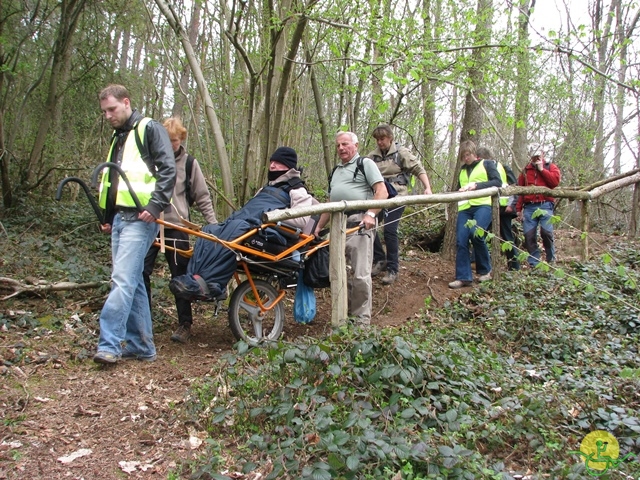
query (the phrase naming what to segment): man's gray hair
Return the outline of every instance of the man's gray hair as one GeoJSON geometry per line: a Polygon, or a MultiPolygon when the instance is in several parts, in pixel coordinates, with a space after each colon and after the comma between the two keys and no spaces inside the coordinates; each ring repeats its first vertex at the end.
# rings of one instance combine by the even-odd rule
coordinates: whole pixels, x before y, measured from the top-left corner
{"type": "Polygon", "coordinates": [[[492,153],[489,148],[483,147],[478,147],[476,151],[476,156],[481,159],[486,160],[492,160],[494,159],[492,153]]]}
{"type": "Polygon", "coordinates": [[[359,143],[357,135],[355,133],[347,131],[341,131],[336,134],[336,141],[338,137],[345,134],[350,136],[353,143],[355,144],[359,143]]]}
{"type": "Polygon", "coordinates": [[[545,147],[542,143],[534,143],[529,146],[528,151],[530,157],[533,158],[534,156],[538,156],[545,153],[547,149],[545,147]]]}

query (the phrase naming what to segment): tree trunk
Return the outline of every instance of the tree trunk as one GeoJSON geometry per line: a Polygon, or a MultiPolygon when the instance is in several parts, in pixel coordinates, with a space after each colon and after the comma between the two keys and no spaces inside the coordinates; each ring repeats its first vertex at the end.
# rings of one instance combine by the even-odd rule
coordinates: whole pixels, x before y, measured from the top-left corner
{"type": "Polygon", "coordinates": [[[310,78],[318,119],[320,125],[324,163],[326,175],[328,177],[333,167],[333,158],[331,153],[330,142],[327,130],[326,120],[322,95],[317,80],[314,67],[311,63],[312,59],[311,54],[307,46],[305,44],[305,57],[308,64],[310,78]]]}
{"type": "Polygon", "coordinates": [[[247,104],[246,131],[244,141],[244,148],[240,197],[240,203],[244,204],[250,193],[251,182],[259,178],[259,172],[256,176],[255,160],[257,156],[254,139],[259,139],[261,128],[255,123],[259,123],[262,118],[256,105],[256,100],[259,76],[250,57],[238,39],[238,32],[235,28],[232,30],[225,30],[226,37],[236,50],[240,57],[245,68],[248,78],[247,86],[248,92],[246,106],[247,104]],[[254,168],[250,168],[253,164],[254,168]]]}
{"type": "MultiPolygon", "coordinates": [[[[8,208],[11,206],[13,194],[9,173],[9,153],[6,148],[5,141],[4,118],[4,107],[0,111],[0,183],[2,190],[2,195],[3,207],[8,208]]],[[[4,43],[0,41],[0,66],[4,65],[6,58],[5,54],[4,43]]],[[[0,92],[4,92],[5,76],[4,68],[0,68],[0,92]]],[[[0,22],[0,35],[2,35],[4,28],[4,22],[0,22]]]]}
{"type": "Polygon", "coordinates": [[[40,295],[50,292],[98,288],[108,284],[108,282],[93,282],[80,284],[73,282],[60,282],[52,284],[45,281],[37,281],[33,284],[29,284],[7,277],[0,277],[0,292],[9,291],[11,292],[0,297],[0,301],[6,300],[24,293],[40,295]]]}
{"type": "MultiPolygon", "coordinates": [[[[198,86],[199,92],[205,106],[205,112],[214,136],[214,141],[215,145],[221,172],[224,194],[228,198],[234,198],[234,189],[230,166],[226,151],[223,135],[214,109],[212,100],[208,92],[207,83],[204,77],[193,48],[185,31],[171,7],[162,0],[154,0],[181,42],[198,86]]],[[[230,214],[230,208],[225,205],[224,210],[225,217],[230,214]]]]}
{"type": "Polygon", "coordinates": [[[347,277],[344,273],[346,270],[346,260],[345,256],[346,240],[346,220],[347,216],[342,213],[338,212],[331,215],[331,224],[332,238],[328,248],[330,249],[330,272],[331,288],[332,308],[331,323],[333,327],[339,327],[346,324],[348,319],[348,298],[347,277]]]}
{"type": "MultiPolygon", "coordinates": [[[[269,33],[269,53],[266,78],[264,82],[264,93],[263,97],[264,105],[264,109],[262,113],[264,125],[264,129],[262,132],[262,151],[259,157],[259,162],[258,164],[259,174],[258,178],[261,183],[267,175],[269,148],[274,140],[271,137],[272,130],[271,125],[271,118],[273,114],[273,100],[282,76],[282,63],[284,59],[284,53],[286,33],[286,23],[281,23],[273,26],[274,20],[281,20],[276,12],[272,0],[265,1],[265,11],[263,17],[263,30],[269,33]]],[[[291,9],[292,0],[285,0],[280,6],[281,10],[287,10],[291,9]]]]}
{"type": "Polygon", "coordinates": [[[123,73],[128,71],[128,54],[130,49],[131,31],[130,33],[131,28],[130,24],[126,24],[122,33],[122,47],[118,48],[120,54],[119,63],[119,72],[123,73]]]}
{"type": "Polygon", "coordinates": [[[639,184],[635,183],[634,186],[632,196],[632,201],[631,216],[629,224],[629,236],[632,238],[636,238],[638,231],[637,225],[638,211],[638,205],[640,198],[640,189],[639,184]]]}
{"type": "Polygon", "coordinates": [[[277,147],[280,140],[280,132],[283,120],[285,99],[289,90],[291,74],[293,70],[294,62],[307,22],[306,14],[313,6],[317,0],[312,0],[306,5],[305,10],[299,18],[290,42],[288,52],[284,59],[282,73],[279,82],[276,100],[276,106],[273,117],[272,128],[272,132],[270,135],[270,143],[267,149],[267,156],[277,147]]]}
{"type": "MultiPolygon", "coordinates": [[[[600,172],[604,172],[606,168],[604,154],[604,132],[605,112],[606,80],[603,75],[595,74],[595,86],[593,108],[595,117],[594,122],[594,171],[600,172]]],[[[597,67],[600,72],[608,72],[610,61],[607,53],[612,23],[614,15],[614,9],[615,3],[620,0],[615,0],[611,3],[609,13],[606,15],[604,27],[602,23],[603,0],[597,0],[594,4],[595,11],[593,20],[595,24],[593,29],[595,44],[597,47],[597,56],[596,63],[597,67]]]]}
{"type": "Polygon", "coordinates": [[[53,121],[58,115],[63,93],[65,91],[69,73],[69,65],[68,58],[70,54],[77,23],[86,3],[86,0],[61,0],[60,5],[60,19],[53,51],[53,58],[49,82],[47,98],[36,136],[26,168],[23,172],[23,187],[29,188],[39,170],[36,166],[41,161],[48,134],[53,121]]]}
{"type": "MultiPolygon", "coordinates": [[[[9,208],[12,203],[13,193],[9,173],[9,151],[5,148],[4,137],[4,115],[0,115],[0,177],[2,189],[2,199],[4,208],[9,208]]],[[[0,91],[2,91],[3,76],[0,72],[0,91]]],[[[0,44],[0,50],[2,47],[0,44]]]]}
{"type": "Polygon", "coordinates": [[[530,93],[530,69],[529,36],[528,29],[531,11],[535,6],[536,0],[520,0],[518,20],[518,43],[516,57],[517,64],[514,112],[513,149],[514,156],[513,161],[513,167],[514,171],[521,171],[528,162],[528,150],[527,146],[528,120],[530,105],[529,95],[530,93]]]}
{"type": "MultiPolygon", "coordinates": [[[[482,104],[484,97],[485,86],[483,82],[482,70],[485,63],[484,48],[475,48],[472,54],[472,60],[468,71],[471,87],[466,96],[465,107],[460,142],[471,140],[478,145],[483,124],[483,113],[482,104]]],[[[492,0],[478,0],[477,9],[477,22],[474,34],[474,45],[479,47],[489,44],[491,36],[492,14],[492,0]]],[[[448,217],[443,245],[443,255],[447,258],[454,257],[457,215],[457,207],[452,203],[448,208],[448,217]]],[[[458,178],[461,166],[458,160],[455,168],[450,190],[454,191],[458,183],[458,178]]],[[[459,154],[455,157],[459,159],[459,154]]]]}
{"type": "MultiPolygon", "coordinates": [[[[457,142],[457,113],[458,91],[457,86],[454,85],[452,89],[451,121],[452,127],[447,151],[448,161],[447,169],[446,173],[451,175],[457,179],[458,173],[457,142]]],[[[445,211],[446,222],[445,233],[443,241],[442,253],[445,258],[450,260],[454,258],[455,252],[455,227],[457,219],[457,205],[453,204],[446,204],[445,211]]],[[[455,188],[457,181],[450,180],[446,188],[450,191],[455,188]]]]}
{"type": "MultiPolygon", "coordinates": [[[[470,80],[471,87],[466,96],[465,105],[465,111],[460,141],[472,140],[478,145],[482,129],[484,116],[482,106],[485,96],[486,90],[483,80],[483,69],[486,63],[486,56],[484,48],[475,48],[472,53],[472,61],[468,72],[470,80]]],[[[486,46],[490,41],[491,36],[492,12],[492,0],[478,0],[477,13],[477,23],[474,35],[474,46],[479,47],[486,46]]]]}
{"type": "MultiPolygon", "coordinates": [[[[423,140],[422,150],[423,156],[423,162],[428,167],[433,168],[435,153],[436,130],[437,126],[436,119],[436,100],[435,95],[437,87],[437,83],[432,80],[426,80],[421,86],[421,100],[423,116],[422,136],[423,140]]],[[[423,9],[423,17],[425,20],[424,37],[424,43],[427,44],[434,38],[433,30],[434,26],[440,21],[441,0],[435,0],[434,5],[430,0],[424,0],[423,9]]],[[[424,187],[420,185],[419,189],[421,194],[424,187]]],[[[420,183],[416,181],[416,186],[420,183]]]]}
{"type": "MultiPolygon", "coordinates": [[[[189,86],[191,75],[191,70],[188,62],[182,66],[178,83],[178,88],[174,93],[174,104],[172,110],[172,116],[175,117],[185,118],[186,110],[186,106],[188,99],[189,86]]],[[[188,28],[188,38],[191,45],[197,45],[199,26],[200,28],[200,14],[202,7],[202,2],[193,2],[191,11],[190,22],[188,28]]]]}
{"type": "MultiPolygon", "coordinates": [[[[640,201],[640,186],[635,183],[633,193],[632,208],[630,226],[630,236],[634,239],[638,233],[637,223],[638,215],[638,209],[640,201]]],[[[636,152],[640,152],[640,115],[637,118],[636,145],[637,147],[636,152]]],[[[636,110],[640,110],[640,96],[636,95],[636,110]]],[[[636,158],[635,167],[640,169],[640,159],[636,153],[636,158]]]]}

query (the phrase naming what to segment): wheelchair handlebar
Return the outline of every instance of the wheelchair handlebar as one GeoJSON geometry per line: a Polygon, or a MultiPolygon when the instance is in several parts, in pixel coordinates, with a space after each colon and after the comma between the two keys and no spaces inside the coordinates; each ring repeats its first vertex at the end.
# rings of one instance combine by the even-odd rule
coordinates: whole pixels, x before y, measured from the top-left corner
{"type": "Polygon", "coordinates": [[[70,182],[74,182],[79,184],[83,189],[100,223],[104,223],[104,218],[102,213],[95,199],[91,193],[89,188],[85,182],[81,179],[77,177],[68,177],[59,182],[56,193],[55,200],[60,202],[62,194],[62,191],[65,185],[70,182]]]}
{"type": "Polygon", "coordinates": [[[139,212],[143,212],[143,208],[125,173],[122,168],[118,165],[112,162],[103,162],[96,167],[93,172],[92,177],[92,187],[95,188],[97,187],[98,177],[99,173],[105,168],[109,168],[114,169],[119,173],[121,177],[124,181],[131,196],[136,206],[136,208],[139,212]]]}

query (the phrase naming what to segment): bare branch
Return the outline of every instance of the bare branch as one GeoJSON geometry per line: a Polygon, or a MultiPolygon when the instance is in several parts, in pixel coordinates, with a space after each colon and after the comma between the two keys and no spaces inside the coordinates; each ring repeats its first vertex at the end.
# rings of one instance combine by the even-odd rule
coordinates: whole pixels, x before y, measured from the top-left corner
{"type": "Polygon", "coordinates": [[[83,283],[67,282],[60,282],[52,284],[42,281],[37,281],[32,285],[7,277],[0,277],[0,291],[7,290],[13,292],[0,298],[0,302],[19,295],[23,293],[40,294],[48,292],[98,288],[109,283],[106,281],[83,283]]]}

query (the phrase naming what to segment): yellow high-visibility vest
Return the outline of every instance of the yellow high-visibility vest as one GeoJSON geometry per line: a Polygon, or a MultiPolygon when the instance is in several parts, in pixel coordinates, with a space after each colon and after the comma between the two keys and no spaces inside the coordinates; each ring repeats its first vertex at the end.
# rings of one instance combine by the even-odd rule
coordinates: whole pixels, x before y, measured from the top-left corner
{"type": "MultiPolygon", "coordinates": [[[[123,148],[121,168],[125,173],[140,203],[143,207],[149,203],[152,194],[155,189],[156,179],[151,173],[140,152],[135,137],[136,128],[141,140],[144,145],[146,126],[151,119],[149,118],[143,118],[138,123],[129,133],[125,141],[123,148]]],[[[137,207],[124,181],[120,178],[116,198],[116,205],[123,207],[137,207]]],[[[99,203],[101,208],[106,208],[106,203],[109,189],[111,185],[109,178],[109,169],[105,169],[102,178],[100,189],[99,203]]],[[[114,137],[106,160],[110,162],[117,139],[114,137]]]]}
{"type": "MultiPolygon", "coordinates": [[[[496,162],[496,165],[501,178],[503,188],[508,186],[507,174],[505,169],[503,165],[499,162],[496,162]]],[[[501,196],[499,200],[500,207],[501,206],[505,207],[508,205],[509,197],[510,196],[501,196]]]]}
{"type": "MultiPolygon", "coordinates": [[[[459,179],[461,188],[473,182],[475,183],[486,182],[488,181],[488,175],[484,166],[484,160],[480,160],[476,165],[469,175],[464,167],[460,172],[459,179]]],[[[491,206],[491,196],[487,196],[468,200],[463,200],[458,203],[458,210],[460,211],[465,210],[473,206],[487,205],[491,206]]]]}

